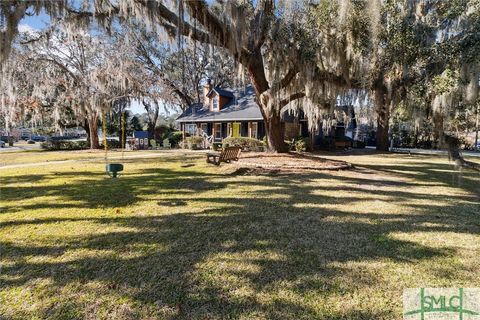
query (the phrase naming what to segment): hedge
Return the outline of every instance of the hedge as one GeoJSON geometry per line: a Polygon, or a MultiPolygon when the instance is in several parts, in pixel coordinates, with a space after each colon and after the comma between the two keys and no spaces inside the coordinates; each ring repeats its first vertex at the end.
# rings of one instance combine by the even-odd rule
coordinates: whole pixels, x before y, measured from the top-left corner
{"type": "MultiPolygon", "coordinates": [[[[41,143],[41,148],[45,150],[53,151],[60,150],[81,150],[89,148],[89,142],[82,140],[51,140],[41,143]]],[[[108,139],[107,142],[108,149],[115,149],[121,147],[120,141],[113,139],[108,139]]],[[[100,148],[104,149],[103,143],[103,139],[100,143],[100,148]]]]}
{"type": "Polygon", "coordinates": [[[224,148],[230,146],[240,147],[245,151],[263,151],[265,146],[265,144],[261,141],[253,138],[243,137],[228,137],[223,140],[223,146],[224,148]]]}
{"type": "MultiPolygon", "coordinates": [[[[116,149],[121,148],[121,142],[119,140],[113,139],[107,139],[107,145],[108,149],[116,149]]],[[[100,142],[100,146],[103,150],[104,147],[103,142],[103,138],[100,142]]]]}
{"type": "Polygon", "coordinates": [[[182,147],[185,148],[193,150],[201,149],[203,144],[204,138],[199,136],[193,136],[189,137],[186,137],[181,143],[182,147]]]}
{"type": "Polygon", "coordinates": [[[81,141],[61,140],[51,140],[41,143],[41,148],[47,150],[51,151],[58,150],[77,150],[88,149],[89,145],[87,141],[81,141]]]}

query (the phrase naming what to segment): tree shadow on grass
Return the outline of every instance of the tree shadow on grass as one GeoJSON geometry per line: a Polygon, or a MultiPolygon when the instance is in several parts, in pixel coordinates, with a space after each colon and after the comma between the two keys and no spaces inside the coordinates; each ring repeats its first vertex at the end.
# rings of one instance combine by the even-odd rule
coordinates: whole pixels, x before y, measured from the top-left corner
{"type": "MultiPolygon", "coordinates": [[[[40,227],[55,223],[91,223],[108,226],[117,225],[120,231],[61,239],[55,244],[24,245],[1,241],[2,258],[12,262],[3,267],[0,288],[11,288],[28,285],[37,279],[50,279],[53,286],[59,289],[73,282],[87,284],[93,281],[106,284],[95,293],[98,300],[104,295],[123,295],[134,301],[140,311],[132,311],[132,318],[136,317],[135,312],[144,312],[156,317],[179,318],[231,318],[263,316],[267,318],[290,319],[306,318],[365,319],[380,317],[389,318],[399,317],[395,310],[332,310],[327,314],[321,309],[302,302],[303,297],[313,293],[320,295],[344,295],[346,288],[337,279],[349,276],[354,287],[374,286],[383,281],[367,271],[360,276],[350,275],[351,270],[340,268],[339,263],[392,260],[396,262],[413,264],[428,259],[453,257],[455,249],[438,249],[391,237],[391,232],[444,231],[479,233],[479,228],[450,217],[445,225],[438,225],[434,212],[428,208],[416,214],[404,213],[369,212],[360,214],[318,207],[298,207],[299,204],[319,204],[364,201],[361,185],[365,184],[365,177],[344,177],[327,173],[311,173],[250,179],[193,170],[181,171],[162,168],[148,168],[114,181],[104,178],[94,184],[88,179],[78,179],[64,187],[56,185],[33,185],[32,197],[46,195],[60,197],[80,208],[114,208],[135,204],[146,194],[156,195],[157,213],[144,216],[90,217],[63,217],[60,212],[57,216],[32,220],[11,219],[1,223],[0,228],[34,225],[40,227]],[[322,193],[321,183],[312,188],[312,183],[329,179],[339,180],[338,192],[347,192],[348,196],[336,197],[322,193]],[[216,191],[244,187],[255,185],[259,190],[243,193],[241,197],[218,195],[216,191]],[[86,251],[98,254],[62,259],[69,252],[86,251]],[[163,207],[176,207],[180,212],[166,213],[163,207]],[[195,211],[184,205],[192,202],[199,204],[195,211]],[[285,289],[293,296],[285,297],[278,294],[285,289]],[[52,260],[32,262],[32,258],[43,258],[52,260]],[[370,223],[374,219],[380,219],[382,223],[370,223]],[[266,303],[265,296],[272,296],[271,300],[266,303]]],[[[85,305],[67,298],[49,310],[37,310],[41,317],[60,318],[75,312],[85,313],[85,305]]],[[[372,196],[389,197],[389,201],[403,201],[420,197],[404,190],[399,194],[394,190],[371,190],[372,196]]],[[[21,201],[18,193],[27,192],[23,187],[13,186],[6,194],[8,201],[21,201]]],[[[46,202],[40,202],[29,209],[55,207],[46,202]]],[[[20,205],[6,208],[9,213],[26,209],[20,205]]],[[[472,199],[458,196],[458,207],[472,199]]],[[[430,195],[432,201],[439,201],[438,195],[430,195]]],[[[402,168],[382,168],[396,171],[402,168]]]]}

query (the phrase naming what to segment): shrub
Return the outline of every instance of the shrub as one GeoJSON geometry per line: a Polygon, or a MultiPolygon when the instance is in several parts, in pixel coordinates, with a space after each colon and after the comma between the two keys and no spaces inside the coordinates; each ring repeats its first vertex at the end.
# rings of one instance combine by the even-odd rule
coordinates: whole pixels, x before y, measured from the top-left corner
{"type": "MultiPolygon", "coordinates": [[[[113,139],[107,139],[107,145],[108,149],[116,149],[121,148],[121,142],[119,140],[113,139]]],[[[102,139],[100,143],[100,147],[103,148],[104,148],[103,141],[102,139]]]]}
{"type": "Polygon", "coordinates": [[[353,148],[365,148],[365,146],[366,146],[364,141],[356,140],[354,140],[353,143],[353,148]]]}
{"type": "Polygon", "coordinates": [[[293,139],[291,140],[285,140],[284,142],[287,146],[289,151],[294,151],[295,149],[295,141],[297,140],[293,139]]]}
{"type": "Polygon", "coordinates": [[[228,137],[223,140],[223,147],[232,146],[236,147],[240,147],[245,151],[263,151],[265,144],[261,141],[253,138],[243,137],[228,137]]]}
{"type": "Polygon", "coordinates": [[[196,136],[192,136],[190,137],[186,137],[186,138],[182,143],[183,148],[187,148],[193,150],[201,149],[204,139],[203,137],[196,136]]]}
{"type": "Polygon", "coordinates": [[[310,139],[307,137],[299,137],[295,142],[295,150],[298,152],[304,152],[310,150],[310,139]]]}
{"type": "Polygon", "coordinates": [[[51,151],[58,150],[79,150],[86,149],[90,146],[89,145],[87,141],[80,141],[60,140],[52,140],[41,143],[41,148],[47,150],[51,151]]]}
{"type": "Polygon", "coordinates": [[[168,138],[172,146],[179,146],[179,145],[183,138],[183,135],[181,131],[173,131],[175,132],[170,132],[170,133],[166,135],[162,141],[166,138],[168,138]]]}

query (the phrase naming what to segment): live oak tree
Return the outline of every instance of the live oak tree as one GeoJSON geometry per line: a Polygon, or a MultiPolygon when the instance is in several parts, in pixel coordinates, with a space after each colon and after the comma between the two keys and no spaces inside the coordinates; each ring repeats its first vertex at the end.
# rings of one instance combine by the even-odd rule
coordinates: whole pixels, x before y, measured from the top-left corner
{"type": "MultiPolygon", "coordinates": [[[[429,31],[429,36],[423,36],[424,41],[430,42],[423,46],[426,50],[421,59],[417,60],[414,66],[421,66],[421,75],[414,78],[414,90],[409,90],[404,96],[404,102],[410,109],[412,116],[420,120],[428,114],[433,122],[434,141],[437,147],[447,147],[451,159],[455,160],[458,165],[476,167],[474,164],[464,160],[459,151],[459,142],[458,135],[455,131],[455,117],[462,111],[475,108],[479,101],[480,63],[480,1],[428,2],[421,7],[419,14],[425,27],[429,31]],[[418,109],[426,111],[423,115],[418,109]]],[[[474,113],[470,113],[472,119],[474,113]]]]}
{"type": "MultiPolygon", "coordinates": [[[[60,121],[63,110],[72,110],[76,118],[86,129],[91,148],[99,148],[98,127],[102,112],[108,111],[116,101],[130,96],[135,92],[134,81],[128,80],[136,69],[133,63],[118,45],[114,45],[109,39],[94,37],[83,31],[65,33],[65,26],[57,25],[49,35],[35,40],[22,47],[21,54],[28,63],[23,66],[17,64],[12,68],[18,70],[25,75],[25,81],[31,89],[28,93],[29,98],[42,104],[49,104],[53,109],[53,115],[60,121]]],[[[10,108],[15,107],[14,101],[18,101],[18,88],[3,93],[10,102],[10,108]]],[[[3,84],[11,83],[12,77],[6,77],[9,81],[2,82],[3,84]]]]}
{"type": "Polygon", "coordinates": [[[448,114],[460,104],[469,103],[478,97],[479,23],[480,1],[443,1],[373,1],[319,1],[312,11],[318,29],[323,30],[319,34],[323,39],[323,51],[341,66],[344,74],[350,74],[352,88],[360,87],[360,94],[367,94],[374,103],[377,115],[377,149],[388,150],[390,113],[399,105],[408,106],[411,110],[410,115],[417,118],[422,117],[424,112],[432,113],[435,120],[435,131],[441,147],[445,131],[442,119],[448,119],[448,114]],[[441,90],[434,84],[445,78],[444,71],[451,69],[457,76],[452,82],[452,90],[441,90]]]}
{"type": "Polygon", "coordinates": [[[156,34],[136,24],[129,27],[129,32],[134,42],[136,59],[149,72],[161,82],[167,94],[162,97],[162,104],[178,105],[183,112],[190,104],[201,102],[203,93],[202,82],[208,78],[218,86],[231,86],[235,74],[235,70],[232,59],[224,51],[218,50],[211,52],[212,47],[195,42],[182,39],[179,46],[172,45],[171,41],[160,41],[156,34]]]}
{"type": "MultiPolygon", "coordinates": [[[[180,6],[176,13],[161,2],[144,0],[129,0],[119,1],[117,7],[108,1],[94,0],[92,6],[85,5],[81,8],[72,8],[68,1],[61,1],[56,5],[49,3],[48,8],[53,15],[76,15],[88,23],[93,17],[103,25],[108,25],[115,15],[127,20],[131,17],[143,17],[152,25],[160,26],[173,37],[180,35],[189,37],[190,39],[222,48],[228,51],[235,61],[245,68],[249,78],[256,91],[258,103],[267,125],[267,134],[269,146],[273,151],[284,151],[283,134],[284,130],[281,119],[281,110],[292,101],[305,97],[311,98],[321,96],[310,90],[314,79],[325,85],[332,79],[344,86],[345,80],[326,70],[322,70],[313,65],[298,65],[299,59],[309,60],[314,54],[311,37],[300,37],[306,42],[299,44],[296,36],[303,34],[292,18],[301,18],[300,13],[295,16],[295,10],[285,10],[284,14],[276,9],[274,1],[258,1],[255,5],[251,3],[235,2],[217,3],[213,9],[203,1],[178,2],[180,6]],[[309,81],[300,78],[301,74],[308,75],[309,81]],[[88,10],[94,8],[94,12],[88,10]]],[[[15,14],[25,12],[25,6],[34,5],[28,2],[14,2],[2,11],[2,15],[10,17],[15,14]]],[[[9,27],[5,33],[9,39],[16,27],[9,27]]],[[[37,3],[35,9],[39,10],[43,5],[37,3]]],[[[331,102],[334,98],[333,94],[328,97],[331,102]]]]}
{"type": "Polygon", "coordinates": [[[232,61],[226,53],[218,52],[213,59],[210,55],[210,48],[191,41],[182,41],[180,46],[172,46],[171,41],[161,41],[155,34],[144,27],[135,23],[125,28],[125,37],[130,39],[131,53],[135,58],[142,80],[137,88],[138,99],[144,107],[147,114],[147,130],[153,138],[161,107],[162,105],[167,114],[173,109],[178,110],[177,106],[183,111],[192,104],[201,102],[203,98],[201,82],[208,78],[212,79],[216,85],[229,86],[233,77],[234,69],[232,61]]]}
{"type": "MultiPolygon", "coordinates": [[[[179,43],[182,36],[194,41],[225,49],[245,69],[257,95],[257,100],[266,123],[269,146],[273,151],[285,151],[281,116],[285,108],[304,111],[313,129],[326,110],[331,110],[340,96],[368,94],[375,102],[378,116],[378,149],[387,149],[390,108],[406,99],[408,89],[417,81],[429,82],[447,66],[428,60],[438,43],[451,43],[460,50],[454,56],[468,56],[468,52],[475,53],[475,32],[478,28],[479,0],[442,2],[436,1],[322,1],[314,1],[312,5],[269,0],[216,2],[211,4],[201,1],[179,1],[171,8],[166,1],[136,0],[120,0],[114,3],[106,0],[85,1],[83,6],[75,8],[68,0],[55,2],[14,1],[0,8],[0,15],[5,16],[6,27],[1,30],[5,45],[1,52],[3,58],[8,52],[9,41],[14,36],[19,19],[30,7],[37,11],[44,7],[51,16],[75,17],[75,25],[89,24],[93,19],[108,28],[116,16],[126,23],[140,16],[152,30],[161,27],[164,32],[179,43]],[[330,24],[317,23],[323,19],[330,19],[330,24]]],[[[450,60],[452,67],[462,75],[457,82],[458,90],[478,97],[478,85],[473,84],[478,77],[478,58],[450,60]],[[464,72],[466,66],[473,66],[472,72],[464,72]]],[[[432,98],[433,107],[446,97],[443,93],[432,98]]]]}

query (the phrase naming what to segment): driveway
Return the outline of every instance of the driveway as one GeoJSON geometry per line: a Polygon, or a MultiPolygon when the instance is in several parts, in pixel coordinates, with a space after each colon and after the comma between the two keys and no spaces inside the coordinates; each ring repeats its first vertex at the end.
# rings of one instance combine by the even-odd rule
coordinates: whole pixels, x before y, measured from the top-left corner
{"type": "MultiPolygon", "coordinates": [[[[448,151],[446,150],[434,150],[426,149],[406,148],[394,148],[392,152],[403,153],[426,154],[429,155],[443,155],[448,156],[448,151]]],[[[476,157],[480,157],[480,152],[472,151],[461,151],[462,156],[476,157]]]]}

